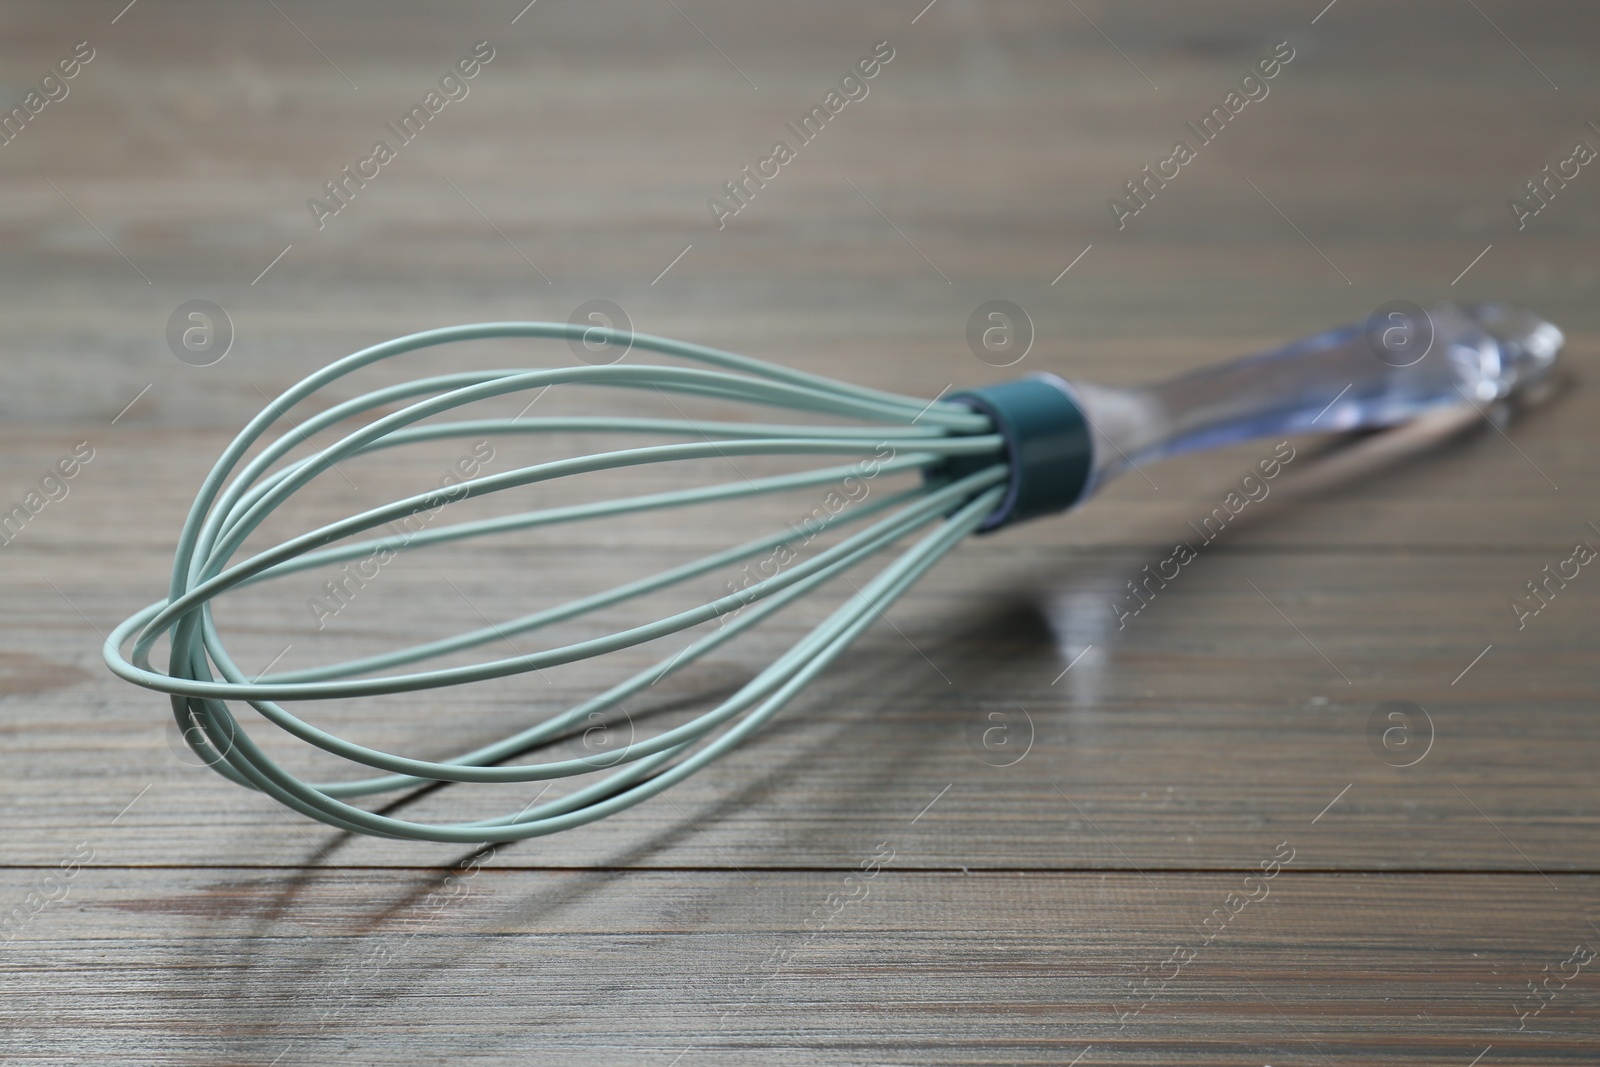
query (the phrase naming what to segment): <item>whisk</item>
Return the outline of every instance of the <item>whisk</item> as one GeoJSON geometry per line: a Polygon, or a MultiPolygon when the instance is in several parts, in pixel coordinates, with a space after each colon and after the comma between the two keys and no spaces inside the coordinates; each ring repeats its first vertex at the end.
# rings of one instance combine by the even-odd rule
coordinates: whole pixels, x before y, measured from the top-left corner
{"type": "Polygon", "coordinates": [[[180,534],[168,595],[117,626],[103,647],[108,667],[132,683],[169,694],[177,726],[195,753],[224,776],[337,828],[379,836],[464,843],[502,842],[555,833],[622,811],[681,781],[749,737],[842,653],[886,608],[967,535],[1073,507],[1114,476],[1144,461],[1256,437],[1396,425],[1442,407],[1504,403],[1546,379],[1564,342],[1560,330],[1526,312],[1491,304],[1394,312],[1255,356],[1146,387],[1116,389],[1039,374],[930,401],[859,387],[712,348],[597,326],[507,321],[415,333],[347,356],[294,385],[248,423],[206,477],[180,534]],[[794,542],[796,531],[782,530],[561,605],[441,639],[325,666],[248,677],[229,655],[213,618],[212,602],[227,591],[379,552],[404,552],[512,531],[740,499],[895,472],[912,472],[920,481],[819,520],[851,533],[747,586],[645,624],[539,651],[464,665],[420,669],[417,664],[583,617],[726,569],[794,542]],[[502,740],[446,759],[418,759],[358,745],[311,725],[285,707],[294,702],[380,696],[502,678],[616,652],[697,627],[707,629],[686,647],[564,711],[502,740]],[[235,562],[248,536],[292,495],[342,460],[407,444],[448,438],[551,433],[649,435],[671,440],[530,465],[406,497],[315,528],[235,562]],[[709,711],[614,751],[543,762],[506,762],[569,737],[587,723],[873,557],[909,540],[908,546],[795,644],[709,711]],[[359,535],[486,494],[623,467],[765,454],[812,457],[822,465],[796,472],[542,509],[363,539],[359,535]],[[357,369],[418,349],[489,338],[570,339],[620,352],[632,347],[686,360],[691,366],[624,363],[449,373],[385,387],[334,404],[267,442],[281,415],[357,369]],[[831,418],[827,425],[594,416],[425,421],[481,400],[566,385],[637,389],[831,418]],[[566,795],[499,817],[455,823],[421,822],[367,810],[350,801],[433,783],[527,783],[598,775],[566,795]],[[380,775],[351,781],[308,784],[270,758],[238,720],[229,702],[242,702],[294,738],[380,775]],[[301,459],[285,458],[314,435],[341,428],[344,436],[301,459]],[[149,658],[163,635],[171,643],[166,672],[153,669],[149,658]]]}

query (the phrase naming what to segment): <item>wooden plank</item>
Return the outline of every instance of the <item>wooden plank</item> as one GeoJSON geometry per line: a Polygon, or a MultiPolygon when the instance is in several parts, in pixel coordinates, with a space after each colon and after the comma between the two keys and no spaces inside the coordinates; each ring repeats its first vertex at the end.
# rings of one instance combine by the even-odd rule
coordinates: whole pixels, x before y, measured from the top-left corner
{"type": "MultiPolygon", "coordinates": [[[[1269,1062],[1469,1062],[1492,1046],[1493,1063],[1588,1062],[1600,1007],[1588,968],[1571,959],[1574,945],[1595,945],[1587,914],[1590,878],[1448,874],[1312,874],[1324,853],[1313,829],[1282,845],[1263,834],[1239,871],[1201,875],[930,871],[899,826],[883,845],[864,838],[837,870],[709,872],[505,869],[524,849],[459,862],[453,871],[365,870],[324,864],[307,870],[126,871],[86,865],[65,882],[67,898],[40,911],[0,957],[0,1041],[13,1062],[103,1059],[225,1064],[411,1060],[424,1047],[476,1062],[778,1062],[1006,1063],[1269,1062]],[[1266,859],[1293,856],[1271,879],[1245,881],[1266,859]],[[1525,985],[1556,973],[1545,997],[1534,1000],[1525,985]],[[885,856],[869,878],[860,863],[885,856]]],[[[6,871],[5,900],[20,898],[44,871],[6,871]]]]}
{"type": "MultiPolygon", "coordinates": [[[[1149,532],[1150,548],[1051,543],[1073,520],[1037,524],[965,546],[891,613],[899,633],[882,626],[746,751],[638,812],[540,845],[553,865],[599,862],[646,839],[663,843],[636,860],[646,865],[709,865],[758,849],[767,865],[826,863],[859,818],[915,810],[948,786],[950,817],[923,828],[950,865],[1205,867],[1232,861],[1256,826],[1298,826],[1359,780],[1335,822],[1346,838],[1336,866],[1522,869],[1526,862],[1492,830],[1498,825],[1543,868],[1591,870],[1593,824],[1570,822],[1570,796],[1589,782],[1587,750],[1571,740],[1591,737],[1593,602],[1580,584],[1520,632],[1509,603],[1559,550],[1530,544],[1428,551],[1387,528],[1391,512],[1407,509],[1403,470],[1368,491],[1364,484],[1246,516],[1139,614],[1120,620],[1110,605],[1136,606],[1125,584],[1171,551],[1149,532]],[[1385,700],[1421,704],[1440,747],[1411,769],[1373,752],[1369,729],[1385,700]],[[1003,769],[988,766],[968,735],[998,707],[1034,735],[1028,760],[1003,769]],[[1325,521],[1353,513],[1369,521],[1364,547],[1355,530],[1327,533],[1325,521]],[[1061,792],[1094,797],[1084,820],[1068,809],[1061,792]],[[1308,531],[1274,545],[1269,532],[1281,521],[1308,531]],[[671,834],[687,812],[702,832],[671,834]],[[1495,813],[1473,811],[1487,785],[1495,813]],[[1543,702],[1535,719],[1524,710],[1530,693],[1543,702]]],[[[48,583],[24,586],[47,626],[19,644],[16,690],[44,689],[53,663],[66,687],[31,699],[57,709],[13,727],[16,748],[33,756],[14,793],[18,845],[33,859],[154,782],[154,794],[124,835],[126,862],[272,863],[334,840],[254,797],[175,760],[162,699],[129,690],[100,667],[95,636],[162,586],[164,534],[142,525],[137,558],[122,543],[123,526],[79,525],[70,540],[17,539],[48,583]],[[75,792],[86,729],[119,753],[102,792],[75,792]],[[245,839],[224,849],[187,832],[191,792],[245,839]],[[123,575],[92,561],[144,561],[123,575]]],[[[625,557],[642,572],[727,540],[726,517],[688,512],[667,545],[648,527],[623,528],[596,547],[563,532],[542,547],[408,557],[323,633],[302,607],[313,581],[247,600],[265,614],[236,631],[241,662],[302,664],[384,649],[409,637],[386,621],[425,602],[444,631],[517,615],[544,599],[575,595],[625,557]]],[[[360,703],[334,715],[355,737],[396,751],[433,754],[489,740],[530,721],[527,686],[515,682],[449,695],[360,703]]],[[[95,459],[77,492],[39,520],[58,524],[118,493],[111,513],[137,508],[135,446],[95,459]]],[[[792,625],[666,690],[668,702],[702,696],[746,677],[801,631],[792,625]]],[[[413,809],[419,818],[512,809],[539,790],[450,789],[413,809]]],[[[570,671],[534,705],[543,717],[617,678],[617,657],[570,671]]],[[[377,500],[415,488],[417,464],[396,461],[354,471],[377,500]]],[[[1178,482],[1167,536],[1200,540],[1176,515],[1202,516],[1223,490],[1178,482]]],[[[408,863],[413,846],[362,840],[347,863],[408,863]]],[[[175,477],[164,509],[176,526],[187,484],[175,477]]],[[[780,504],[751,522],[750,532],[782,522],[780,504]]],[[[1134,514],[1124,525],[1154,532],[1134,514]]]]}
{"type": "MultiPolygon", "coordinates": [[[[726,854],[759,855],[764,866],[825,863],[859,823],[915,811],[947,786],[952,793],[918,831],[949,865],[1202,867],[1234,861],[1259,828],[1302,826],[1347,785],[1356,784],[1328,825],[1343,841],[1331,864],[1359,868],[1526,868],[1486,816],[1543,869],[1592,870],[1595,826],[1571,807],[1591,784],[1594,616],[1578,587],[1519,632],[1505,600],[1549,555],[1224,551],[1196,563],[1120,630],[1109,604],[1151,555],[1003,550],[998,538],[965,551],[929,579],[764,733],[733,756],[635,813],[539,844],[554,865],[590,863],[654,840],[640,864],[720,866],[726,854]],[[1412,701],[1427,713],[1415,723],[1417,762],[1371,746],[1384,701],[1412,701]],[[1011,767],[973,742],[997,708],[1033,746],[1011,767]],[[700,832],[670,833],[688,815],[700,832]],[[1080,819],[1060,793],[1085,806],[1080,819]]],[[[106,675],[78,610],[105,617],[105,592],[46,569],[60,591],[34,586],[39,626],[18,666],[19,685],[38,684],[45,664],[65,663],[64,686],[27,696],[34,718],[9,725],[10,750],[29,755],[7,796],[15,848],[38,863],[60,838],[107,817],[147,784],[153,793],[126,823],[119,863],[276,863],[330,837],[212,775],[174,760],[163,701],[106,675]],[[100,789],[75,790],[86,748],[106,754],[100,789]],[[227,843],[188,830],[196,807],[228,822],[227,843]]],[[[551,689],[518,679],[443,695],[366,701],[309,713],[356,739],[404,752],[439,753],[494,738],[559,709],[619,676],[606,661],[554,672],[551,689]]],[[[419,597],[458,628],[513,615],[527,606],[493,554],[459,567],[395,573],[397,603],[354,601],[338,632],[316,633],[299,603],[285,603],[270,621],[241,627],[240,661],[264,665],[289,644],[314,662],[401,639],[381,619],[419,597]],[[462,605],[440,575],[473,598],[462,605]]],[[[791,626],[668,684],[635,712],[727,690],[801,632],[791,626]]],[[[420,819],[515,809],[540,790],[530,787],[452,787],[410,809],[420,819]]],[[[351,845],[352,862],[405,863],[414,846],[365,840],[351,845]]],[[[590,574],[606,553],[570,551],[552,574],[590,574]]],[[[300,745],[270,746],[306,768],[300,745]]],[[[642,715],[637,737],[659,728],[642,715]]]]}

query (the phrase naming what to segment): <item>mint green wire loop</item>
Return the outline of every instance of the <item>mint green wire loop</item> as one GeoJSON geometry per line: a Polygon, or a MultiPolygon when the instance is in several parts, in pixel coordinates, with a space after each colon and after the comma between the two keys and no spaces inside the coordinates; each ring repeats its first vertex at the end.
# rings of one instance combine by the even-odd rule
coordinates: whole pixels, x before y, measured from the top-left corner
{"type": "Polygon", "coordinates": [[[117,626],[103,646],[107,666],[130,682],[168,694],[184,739],[218,772],[336,828],[379,836],[475,844],[537,837],[591,822],[648,799],[723,755],[769,720],[938,560],[983,522],[1003,497],[1008,476],[1003,442],[986,416],[956,405],[854,386],[715,349],[657,337],[566,324],[507,322],[445,328],[398,338],[336,361],[290,388],[247,424],[203,481],[179,538],[168,595],[117,626]],[[250,677],[228,655],[211,604],[227,591],[381,551],[408,552],[534,527],[598,520],[840,484],[871,466],[872,476],[921,472],[964,456],[959,479],[934,477],[828,515],[816,530],[855,527],[834,543],[734,593],[604,636],[461,667],[420,665],[515,634],[534,633],[735,565],[794,540],[794,531],[776,531],[564,604],[446,637],[334,664],[250,677]],[[418,759],[355,744],[302,720],[284,704],[439,689],[569,663],[698,630],[690,642],[569,709],[497,742],[443,759],[418,759]],[[682,438],[527,466],[397,500],[298,534],[242,560],[232,558],[264,520],[302,488],[343,461],[391,448],[450,438],[552,432],[682,438]],[[732,695],[688,721],[605,754],[543,762],[506,762],[572,735],[583,725],[910,538],[910,546],[855,589],[830,615],[732,695]],[[528,511],[396,535],[360,536],[395,522],[508,489],[629,466],[757,455],[840,457],[845,460],[798,472],[528,511]],[[448,343],[494,338],[593,339],[597,332],[608,342],[703,364],[703,368],[645,364],[471,371],[420,378],[333,403],[272,439],[271,428],[294,407],[356,370],[410,352],[448,343]],[[836,420],[826,424],[586,416],[436,420],[468,404],[555,387],[639,390],[738,402],[836,420]],[[425,822],[372,812],[348,802],[436,782],[493,784],[584,779],[572,792],[502,816],[457,823],[425,822]],[[333,783],[303,782],[256,745],[229,702],[240,702],[292,737],[380,775],[333,783]],[[301,459],[287,457],[322,433],[344,434],[301,459]],[[162,636],[171,645],[165,672],[149,659],[162,636]]]}

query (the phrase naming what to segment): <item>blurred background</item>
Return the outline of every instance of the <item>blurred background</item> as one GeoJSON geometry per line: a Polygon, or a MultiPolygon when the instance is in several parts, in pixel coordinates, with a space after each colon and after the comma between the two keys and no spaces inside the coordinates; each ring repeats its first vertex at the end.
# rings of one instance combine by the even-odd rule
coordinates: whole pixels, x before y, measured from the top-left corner
{"type": "Polygon", "coordinates": [[[4,151],[7,349],[9,419],[108,418],[149,382],[145,408],[125,418],[232,427],[261,406],[247,376],[271,393],[326,361],[378,339],[444,323],[503,318],[564,318],[585,299],[619,302],[642,330],[691,338],[799,365],[848,352],[860,380],[917,392],[986,379],[963,343],[967,315],[996,295],[1024,305],[1039,333],[1029,364],[1137,381],[1198,360],[1197,343],[1242,351],[1364,315],[1383,300],[1498,297],[1528,301],[1573,330],[1595,283],[1595,198],[1584,173],[1520,231],[1506,201],[1594,130],[1590,8],[1553,2],[1482,11],[1457,0],[1389,5],[1340,0],[1313,25],[1301,5],[1030,4],[940,0],[913,25],[898,5],[535,4],[515,22],[497,5],[212,5],[141,1],[112,24],[95,5],[12,4],[6,19],[4,93],[15,103],[82,39],[96,56],[4,151]],[[1119,232],[1106,202],[1153,164],[1282,40],[1296,57],[1210,146],[1119,232]],[[887,39],[895,58],[742,212],[718,229],[705,201],[758,160],[862,57],[887,39]],[[353,165],[480,40],[495,59],[320,230],[306,202],[353,165]],[[170,357],[163,331],[170,312],[194,297],[224,306],[238,332],[232,356],[202,376],[170,357]],[[1497,246],[1452,288],[1451,280],[1491,242],[1497,246]],[[1053,287],[1059,272],[1090,243],[1096,247],[1053,287]]]}

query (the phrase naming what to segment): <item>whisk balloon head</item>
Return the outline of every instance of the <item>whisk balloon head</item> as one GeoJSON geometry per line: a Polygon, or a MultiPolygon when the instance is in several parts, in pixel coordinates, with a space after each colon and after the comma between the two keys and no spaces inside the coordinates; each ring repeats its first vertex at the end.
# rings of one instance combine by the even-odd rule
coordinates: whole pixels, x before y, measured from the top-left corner
{"type": "Polygon", "coordinates": [[[195,755],[227,777],[340,829],[382,836],[468,843],[522,839],[581,825],[637,804],[699,770],[753,733],[828,665],[900,595],[964,536],[1029,503],[1028,489],[1010,472],[1062,460],[1027,453],[1030,404],[1050,401],[976,392],[960,401],[929,401],[853,386],[721,351],[645,335],[556,323],[491,323],[429,331],[378,345],[333,363],[288,390],[244,427],[206,477],[180,534],[168,595],[122,623],[105,642],[106,662],[123,678],[170,695],[176,725],[195,755]],[[684,563],[558,604],[440,638],[323,666],[250,676],[229,656],[213,612],[222,594],[306,570],[563,524],[628,520],[671,508],[744,505],[767,495],[799,491],[839,498],[849,506],[817,508],[799,525],[765,532],[684,563]],[[674,645],[642,669],[618,670],[599,691],[494,743],[435,759],[396,754],[346,740],[307,721],[301,705],[442,689],[553,668],[662,641],[674,645]],[[348,460],[429,440],[542,437],[555,441],[611,439],[613,446],[460,481],[373,506],[241,555],[250,536],[296,493],[348,460]],[[737,690],[686,721],[612,749],[538,761],[537,754],[830,583],[849,581],[842,603],[737,690]],[[454,372],[376,388],[290,421],[290,412],[359,369],[419,348],[493,338],[578,340],[672,356],[687,365],[624,363],[454,372]],[[355,802],[433,783],[529,783],[574,778],[571,792],[497,817],[460,822],[423,822],[374,811],[355,802]],[[683,487],[541,507],[455,522],[434,518],[470,501],[531,487],[539,493],[620,468],[700,469],[717,460],[729,476],[683,487]],[[581,415],[451,418],[469,404],[538,397],[550,387],[643,391],[675,417],[581,415]],[[561,630],[608,610],[735,571],[758,557],[769,562],[752,581],[641,622],[562,642],[561,630]],[[262,720],[296,739],[363,769],[368,776],[315,784],[292,774],[251,737],[262,720]],[[781,412],[788,422],[688,417],[681,401],[740,405],[759,417],[781,412]],[[454,658],[511,639],[544,641],[532,651],[456,664],[454,658]],[[745,477],[740,459],[785,456],[796,469],[745,477]],[[897,547],[900,553],[859,583],[849,572],[897,547]],[[163,636],[169,644],[165,671],[150,662],[163,636]],[[808,544],[825,529],[826,546],[808,544]]]}

